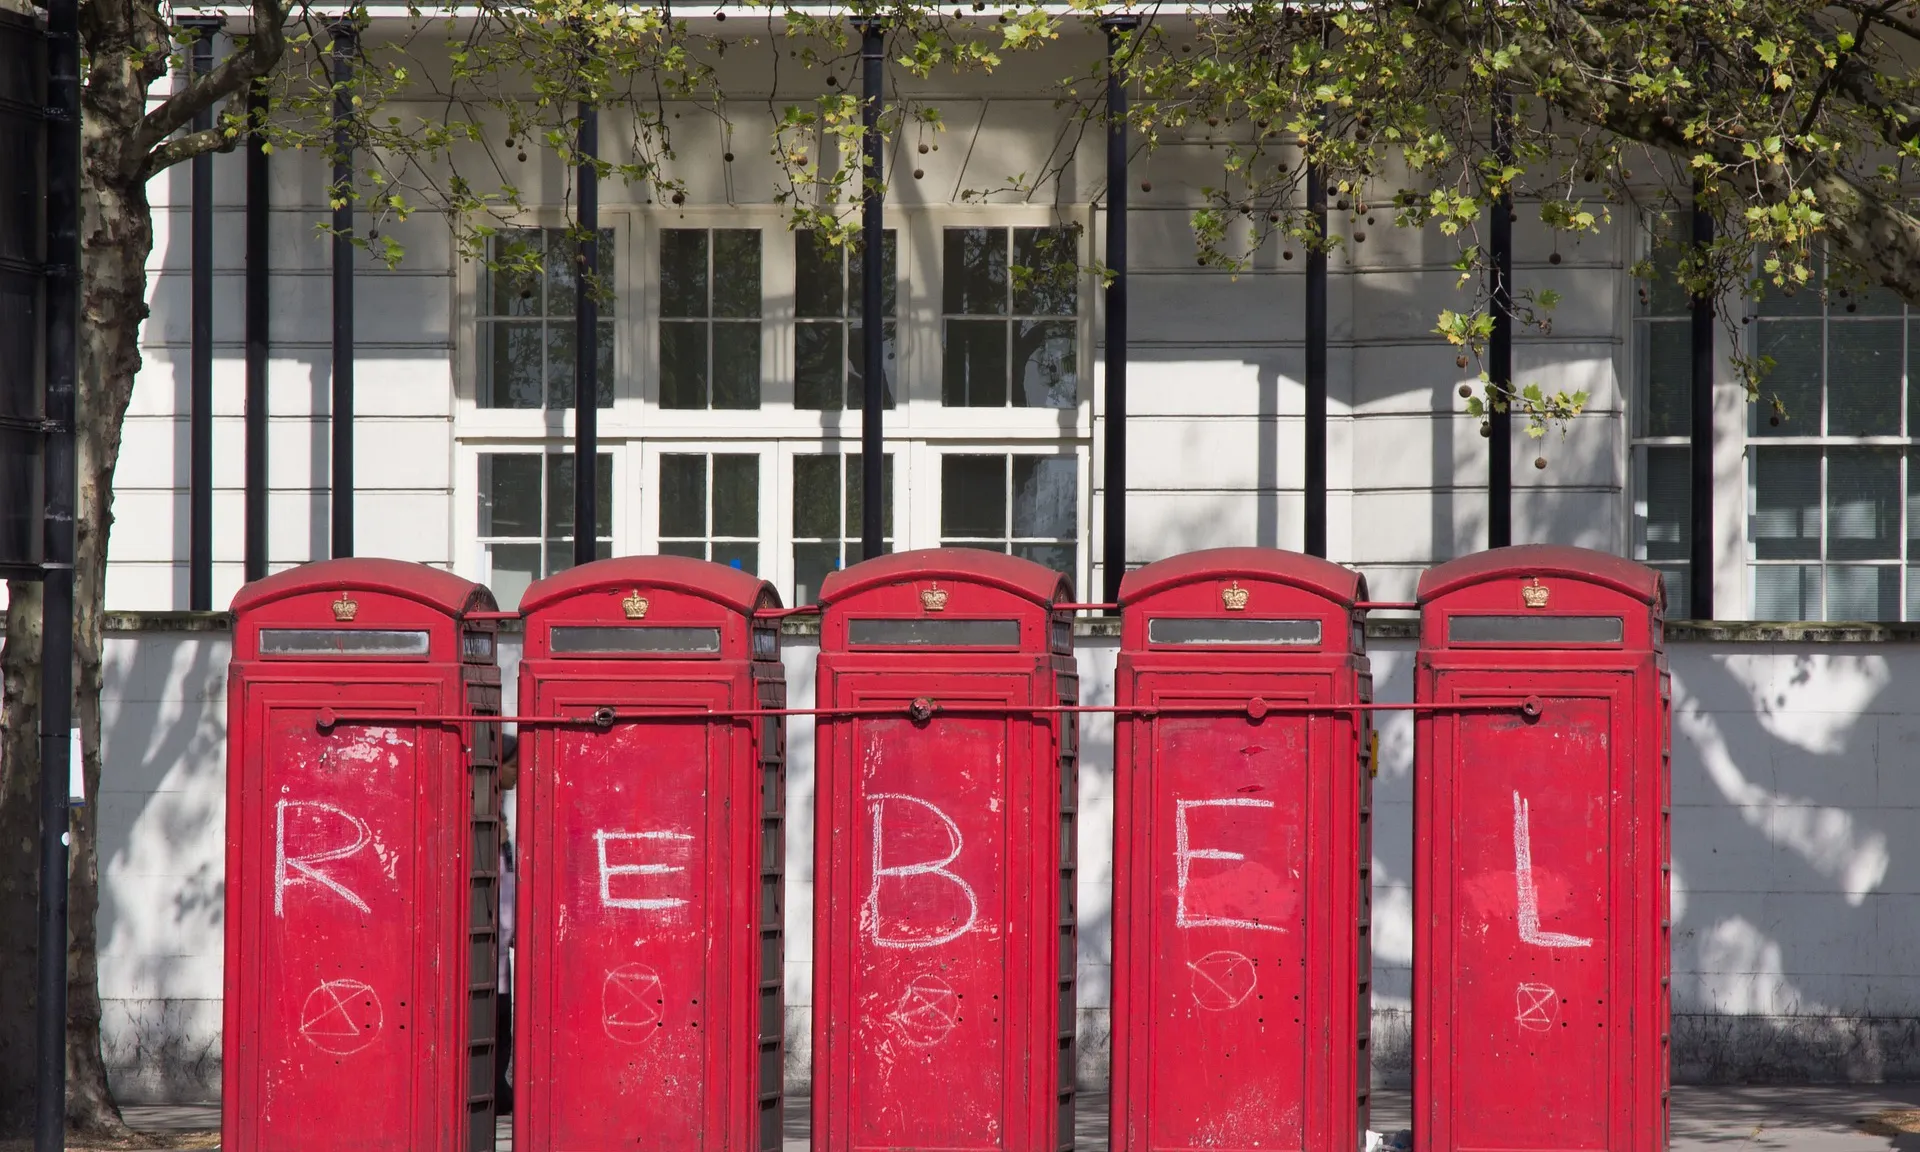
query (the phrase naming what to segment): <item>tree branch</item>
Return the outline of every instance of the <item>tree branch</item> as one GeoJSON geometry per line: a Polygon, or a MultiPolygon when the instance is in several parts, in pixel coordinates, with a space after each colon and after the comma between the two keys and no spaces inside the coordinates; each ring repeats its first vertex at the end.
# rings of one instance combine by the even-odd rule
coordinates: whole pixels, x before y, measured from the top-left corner
{"type": "Polygon", "coordinates": [[[148,154],[148,163],[151,171],[158,172],[184,160],[209,152],[232,152],[237,142],[236,138],[227,136],[222,129],[213,128],[176,137],[163,143],[148,154]]]}
{"type": "MultiPolygon", "coordinates": [[[[1843,258],[1910,302],[1920,302],[1920,269],[1910,257],[1920,249],[1920,218],[1861,183],[1822,156],[1799,156],[1794,171],[1778,163],[1754,169],[1731,142],[1687,140],[1680,126],[1708,114],[1706,106],[1688,100],[1670,100],[1665,106],[1649,106],[1619,85],[1604,81],[1596,84],[1569,65],[1569,43],[1522,34],[1507,41],[1513,51],[1512,78],[1542,94],[1552,91],[1543,81],[1551,77],[1559,89],[1543,98],[1567,115],[1621,137],[1683,158],[1704,153],[1727,168],[1748,166],[1758,191],[1780,203],[1796,191],[1811,191],[1826,219],[1820,234],[1843,258]]],[[[1455,48],[1469,50],[1477,45],[1477,29],[1460,0],[1399,0],[1410,14],[1455,48]]],[[[1836,85],[1863,105],[1881,110],[1889,120],[1902,116],[1909,132],[1919,130],[1900,102],[1881,100],[1871,74],[1854,56],[1834,70],[1836,85]]]]}
{"type": "Polygon", "coordinates": [[[1876,4],[1861,3],[1856,0],[1835,0],[1832,7],[1854,14],[1869,23],[1899,33],[1920,43],[1920,23],[1897,16],[1892,10],[1904,0],[1891,0],[1876,4]]]}
{"type": "Polygon", "coordinates": [[[286,0],[255,0],[251,29],[243,49],[234,53],[209,72],[191,78],[187,84],[144,117],[124,155],[137,170],[127,173],[131,177],[150,178],[169,166],[204,152],[217,150],[225,140],[222,132],[198,132],[172,140],[166,139],[216,103],[246,89],[255,80],[268,74],[281,58],[286,42],[284,27],[290,9],[286,0]]]}

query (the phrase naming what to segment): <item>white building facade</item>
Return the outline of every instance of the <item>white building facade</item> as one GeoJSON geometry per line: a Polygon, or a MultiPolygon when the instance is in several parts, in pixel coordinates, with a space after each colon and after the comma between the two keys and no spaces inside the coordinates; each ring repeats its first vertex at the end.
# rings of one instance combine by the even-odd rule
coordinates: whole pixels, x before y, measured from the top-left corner
{"type": "MultiPolygon", "coordinates": [[[[1731,300],[1715,407],[1715,616],[1724,621],[1867,621],[1854,628],[1675,626],[1675,1055],[1681,1078],[1896,1078],[1920,1072],[1920,791],[1907,698],[1920,668],[1903,621],[1920,615],[1920,472],[1912,466],[1920,335],[1897,300],[1806,295],[1752,306],[1731,300]],[[1777,358],[1783,423],[1756,414],[1728,363],[1737,340],[1777,358]]],[[[789,229],[768,147],[769,109],[826,91],[823,72],[774,68],[748,45],[728,54],[725,107],[666,104],[682,204],[609,179],[600,183],[601,269],[614,294],[601,308],[598,553],[700,555],[768,577],[791,605],[810,602],[826,572],[860,557],[859,279],[841,254],[789,229]]],[[[1085,269],[1104,253],[1104,137],[1056,108],[1053,79],[1079,72],[1105,48],[1098,37],[1074,31],[990,74],[892,88],[940,107],[946,127],[890,139],[886,535],[894,550],[956,544],[1021,554],[1065,571],[1084,600],[1102,589],[1102,290],[1091,271],[1036,289],[1007,272],[1057,242],[1085,269]],[[1018,176],[1041,177],[1031,192],[968,196],[1018,176]]],[[[225,659],[221,621],[157,616],[188,608],[189,181],[183,167],[155,181],[150,320],[119,468],[107,592],[111,623],[102,813],[102,980],[109,1061],[127,1098],[194,1099],[218,1089],[225,659]]],[[[508,608],[528,582],[572,560],[573,282],[563,261],[528,279],[460,260],[444,218],[379,223],[408,253],[397,269],[358,257],[354,552],[428,563],[489,584],[508,608]]],[[[1136,157],[1131,171],[1129,564],[1222,544],[1302,547],[1306,260],[1275,239],[1237,277],[1197,267],[1189,215],[1222,172],[1220,143],[1196,136],[1136,157]]],[[[1524,202],[1514,223],[1516,288],[1558,292],[1551,328],[1515,331],[1515,381],[1589,393],[1586,413],[1539,443],[1514,435],[1513,540],[1576,544],[1647,560],[1669,574],[1670,616],[1687,618],[1689,325],[1686,301],[1628,274],[1649,248],[1649,212],[1617,204],[1596,234],[1555,237],[1524,202]]],[[[1376,600],[1409,600],[1421,570],[1486,546],[1488,446],[1457,393],[1478,376],[1433,329],[1440,309],[1460,306],[1455,239],[1395,227],[1387,213],[1334,213],[1329,278],[1328,555],[1364,571],[1376,600]]],[[[328,169],[319,155],[281,152],[271,159],[269,562],[275,570],[329,555],[331,337],[328,169]]],[[[243,584],[243,156],[214,157],[214,606],[243,584]]],[[[1375,861],[1377,1080],[1404,1077],[1411,949],[1411,723],[1386,726],[1375,861]]],[[[1110,737],[1091,719],[1083,737],[1081,1079],[1103,1080],[1112,793],[1110,737]]],[[[797,720],[790,730],[788,1080],[804,1086],[810,981],[811,725],[797,720]]],[[[547,154],[494,151],[536,207],[514,221],[519,239],[546,244],[566,222],[571,175],[547,154]]],[[[1374,626],[1382,696],[1411,694],[1409,634],[1389,623],[1374,626]]],[[[1111,700],[1112,639],[1085,629],[1081,659],[1087,700],[1111,700]]],[[[790,621],[788,666],[798,706],[811,697],[811,640],[790,621]]],[[[610,159],[632,132],[613,107],[599,128],[610,159]]]]}
{"type": "MultiPolygon", "coordinates": [[[[773,90],[745,47],[728,59],[727,105],[665,105],[683,203],[655,203],[651,189],[604,179],[599,435],[602,553],[684,552],[741,561],[802,604],[859,530],[846,493],[859,443],[858,295],[842,254],[788,228],[767,110],[825,93],[824,72],[795,69],[773,90]]],[[[941,111],[943,129],[911,127],[889,143],[889,536],[895,549],[964,542],[1043,558],[1088,593],[1101,587],[1103,292],[1090,269],[1060,288],[1022,289],[1006,269],[1064,249],[1086,270],[1104,258],[1104,132],[1055,107],[1055,79],[1081,70],[1103,45],[1076,32],[993,73],[889,88],[941,111]],[[977,194],[1022,177],[1038,185],[1022,193],[977,194]]],[[[362,254],[356,284],[356,553],[419,560],[493,583],[503,599],[571,554],[573,282],[564,260],[526,284],[457,257],[444,217],[424,211],[407,222],[361,222],[407,250],[397,269],[362,254]]],[[[1238,276],[1198,267],[1190,214],[1222,176],[1221,142],[1194,135],[1134,158],[1131,187],[1129,564],[1221,543],[1301,546],[1305,258],[1270,239],[1238,276]]],[[[1788,419],[1771,426],[1723,366],[1716,422],[1716,615],[1723,619],[1905,619],[1908,318],[1898,299],[1820,300],[1806,293],[1757,305],[1727,301],[1748,351],[1774,355],[1788,419]]],[[[1595,234],[1554,234],[1524,202],[1514,224],[1515,291],[1558,292],[1549,330],[1516,326],[1515,381],[1589,394],[1586,414],[1539,442],[1514,435],[1513,539],[1591,546],[1685,570],[1689,369],[1686,300],[1627,273],[1649,250],[1649,210],[1616,204],[1595,234]]],[[[1403,599],[1429,564],[1485,546],[1487,445],[1456,392],[1479,372],[1433,331],[1440,310],[1465,304],[1453,267],[1460,239],[1400,228],[1381,210],[1333,213],[1329,285],[1329,555],[1365,570],[1378,597],[1403,599]]],[[[271,567],[327,556],[331,302],[326,163],[317,153],[278,152],[271,160],[271,567]]],[[[119,470],[109,607],[134,611],[186,608],[189,175],[180,167],[156,181],[151,320],[119,470]]],[[[215,157],[215,606],[241,584],[244,155],[215,157]]],[[[468,172],[502,164],[533,206],[494,242],[562,240],[573,175],[547,152],[457,153],[468,172]]],[[[633,133],[617,106],[599,117],[608,160],[633,133]]]]}

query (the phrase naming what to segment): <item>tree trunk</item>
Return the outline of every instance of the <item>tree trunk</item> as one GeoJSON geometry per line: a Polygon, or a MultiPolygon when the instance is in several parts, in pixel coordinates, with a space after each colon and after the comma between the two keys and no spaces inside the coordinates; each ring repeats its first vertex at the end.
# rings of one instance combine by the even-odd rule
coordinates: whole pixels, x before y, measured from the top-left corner
{"type": "Polygon", "coordinates": [[[41,589],[37,583],[14,581],[9,582],[4,653],[0,653],[0,667],[4,676],[4,704],[0,708],[0,923],[10,927],[0,934],[0,1003],[8,1007],[0,1013],[0,1135],[22,1137],[31,1133],[35,1095],[37,978],[36,974],[40,817],[38,722],[40,689],[41,625],[41,589]]]}
{"type": "MultiPolygon", "coordinates": [[[[146,263],[152,249],[152,222],[144,172],[128,177],[125,123],[145,113],[146,91],[89,82],[83,102],[82,265],[78,401],[75,433],[77,472],[75,603],[76,721],[81,732],[86,793],[91,801],[100,795],[105,581],[114,471],[120,449],[124,418],[141,361],[137,335],[146,315],[146,263]]],[[[98,807],[93,802],[74,813],[70,903],[67,1121],[70,1133],[90,1135],[121,1134],[127,1129],[108,1086],[102,1053],[96,918],[99,906],[98,807]]]]}

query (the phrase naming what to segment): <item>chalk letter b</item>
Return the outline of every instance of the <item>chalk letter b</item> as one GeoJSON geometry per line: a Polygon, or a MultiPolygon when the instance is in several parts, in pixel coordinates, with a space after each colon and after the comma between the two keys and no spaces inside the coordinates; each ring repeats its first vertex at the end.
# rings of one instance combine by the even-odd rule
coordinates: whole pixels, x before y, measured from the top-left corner
{"type": "Polygon", "coordinates": [[[914,796],[894,793],[870,793],[868,797],[872,821],[871,880],[865,911],[873,944],[886,948],[913,949],[937,946],[955,940],[969,930],[978,917],[977,895],[966,881],[947,869],[960,855],[964,842],[958,825],[934,804],[914,796]],[[950,931],[930,936],[888,936],[882,932],[880,912],[880,886],[883,878],[935,877],[959,890],[969,909],[964,921],[950,931]],[[888,803],[894,801],[917,805],[932,813],[944,828],[949,841],[949,852],[940,859],[888,866],[884,864],[885,814],[888,803]]]}

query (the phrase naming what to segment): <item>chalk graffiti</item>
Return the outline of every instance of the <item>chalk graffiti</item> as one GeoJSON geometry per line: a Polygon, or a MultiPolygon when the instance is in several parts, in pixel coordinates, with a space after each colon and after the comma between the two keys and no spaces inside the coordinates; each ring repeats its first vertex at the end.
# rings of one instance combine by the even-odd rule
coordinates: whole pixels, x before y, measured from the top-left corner
{"type": "Polygon", "coordinates": [[[594,834],[598,858],[599,896],[602,907],[644,910],[666,910],[686,905],[687,901],[683,898],[658,896],[648,897],[616,896],[612,889],[612,881],[616,876],[639,875],[665,875],[685,872],[684,866],[664,863],[613,863],[609,861],[608,845],[635,842],[689,842],[694,839],[691,835],[666,831],[621,832],[596,830],[594,834]]]}
{"type": "Polygon", "coordinates": [[[369,826],[359,818],[337,806],[319,801],[295,801],[282,799],[276,802],[276,861],[274,875],[276,917],[284,918],[286,892],[291,888],[302,885],[317,885],[333,892],[363,913],[371,913],[368,904],[355,892],[318,866],[350,857],[365,848],[373,839],[369,826]],[[351,829],[355,838],[351,843],[289,855],[287,848],[288,813],[302,810],[324,813],[345,822],[351,829]]]}
{"type": "Polygon", "coordinates": [[[1257,988],[1257,971],[1251,959],[1241,953],[1228,950],[1217,950],[1187,964],[1193,976],[1192,994],[1196,1004],[1204,1010],[1219,1012],[1236,1008],[1247,1000],[1257,988]]]}
{"type": "Polygon", "coordinates": [[[1176,924],[1181,927],[1232,927],[1255,930],[1284,932],[1283,926],[1239,917],[1195,915],[1188,909],[1188,892],[1192,860],[1244,861],[1244,854],[1223,849],[1195,848],[1191,845],[1187,814],[1192,808],[1243,808],[1274,809],[1273,801],[1247,797],[1228,797],[1202,800],[1176,800],[1175,822],[1176,892],[1176,924]]]}
{"type": "Polygon", "coordinates": [[[1517,1013],[1516,1022],[1523,1029],[1534,1031],[1546,1031],[1550,1029],[1558,1013],[1558,1002],[1556,990],[1546,984],[1522,983],[1517,986],[1515,997],[1517,1013]]]}
{"type": "Polygon", "coordinates": [[[914,978],[907,986],[888,1017],[905,1042],[917,1047],[934,1047],[947,1038],[958,1025],[959,1001],[954,989],[935,976],[923,974],[914,978]]]}
{"type": "Polygon", "coordinates": [[[602,992],[603,1026],[608,1036],[617,1042],[632,1045],[643,1043],[660,1029],[663,1015],[664,993],[659,973],[646,964],[636,962],[623,965],[608,972],[604,979],[602,992]]]}
{"type": "Polygon", "coordinates": [[[1592,938],[1541,930],[1537,886],[1534,878],[1530,837],[1530,812],[1528,803],[1517,790],[1513,791],[1515,871],[1519,934],[1523,942],[1550,948],[1583,948],[1593,946],[1592,938]]]}
{"type": "Polygon", "coordinates": [[[971,885],[947,868],[959,858],[964,846],[964,839],[958,825],[941,809],[927,800],[906,794],[876,792],[868,795],[872,823],[871,882],[865,905],[868,928],[873,944],[882,948],[914,949],[938,946],[957,939],[971,928],[979,915],[978,899],[971,885]],[[966,900],[968,911],[964,921],[950,930],[931,936],[890,936],[883,933],[881,925],[881,884],[884,878],[937,877],[959,890],[966,900]],[[934,816],[944,828],[949,841],[949,850],[943,858],[889,866],[884,864],[885,816],[888,804],[895,801],[919,806],[934,816]]]}
{"type": "Polygon", "coordinates": [[[383,1015],[379,998],[370,985],[355,979],[337,979],[320,983],[307,997],[301,1012],[299,1032],[307,1042],[324,1051],[338,1055],[348,1055],[367,1047],[378,1037],[383,1025],[383,1015]]]}

